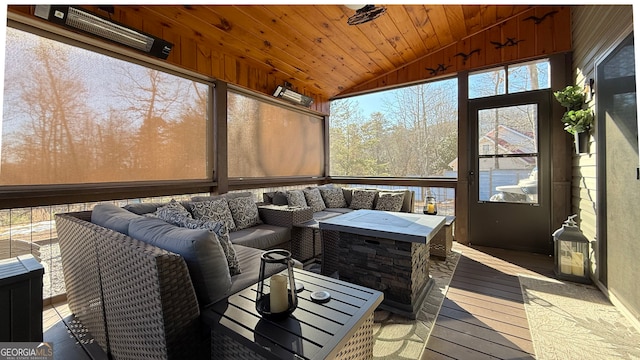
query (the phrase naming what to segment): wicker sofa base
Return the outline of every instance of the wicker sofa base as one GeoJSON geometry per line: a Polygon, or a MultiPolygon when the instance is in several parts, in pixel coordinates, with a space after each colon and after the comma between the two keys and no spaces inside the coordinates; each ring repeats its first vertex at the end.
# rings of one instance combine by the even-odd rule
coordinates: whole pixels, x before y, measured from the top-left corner
{"type": "MultiPolygon", "coordinates": [[[[267,349],[259,353],[252,349],[245,346],[230,336],[220,331],[214,330],[211,331],[211,349],[212,359],[248,359],[255,360],[280,359],[274,355],[270,356],[267,349]]],[[[373,358],[373,348],[374,342],[373,331],[373,327],[374,313],[367,317],[360,328],[355,332],[344,346],[332,359],[349,360],[367,360],[373,358]]]]}

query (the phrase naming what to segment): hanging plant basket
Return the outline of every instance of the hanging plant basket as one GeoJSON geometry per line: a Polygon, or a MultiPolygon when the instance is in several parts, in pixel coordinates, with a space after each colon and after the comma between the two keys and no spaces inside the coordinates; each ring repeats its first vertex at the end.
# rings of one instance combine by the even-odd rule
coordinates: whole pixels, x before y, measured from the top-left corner
{"type": "Polygon", "coordinates": [[[575,132],[574,135],[574,142],[576,153],[577,154],[589,153],[590,141],[590,132],[588,131],[585,131],[581,132],[575,132]]]}
{"type": "Polygon", "coordinates": [[[583,88],[577,85],[570,85],[560,91],[554,92],[554,96],[559,103],[567,109],[561,120],[564,124],[564,130],[573,135],[574,135],[575,149],[577,154],[588,153],[589,148],[590,132],[594,119],[594,115],[591,109],[583,109],[585,98],[583,88]]]}

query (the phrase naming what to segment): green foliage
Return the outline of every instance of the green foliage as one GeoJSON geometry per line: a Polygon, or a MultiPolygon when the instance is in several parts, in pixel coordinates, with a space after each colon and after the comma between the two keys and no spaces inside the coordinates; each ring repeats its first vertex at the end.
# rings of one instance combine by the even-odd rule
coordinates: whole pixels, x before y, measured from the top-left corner
{"type": "Polygon", "coordinates": [[[561,120],[565,125],[564,129],[568,132],[572,134],[588,131],[591,127],[593,122],[593,112],[589,109],[582,109],[578,110],[570,110],[566,112],[563,116],[561,120]]]}
{"type": "Polygon", "coordinates": [[[592,111],[589,109],[582,109],[585,101],[585,95],[581,86],[577,85],[569,85],[562,90],[554,92],[554,96],[559,103],[567,109],[561,120],[565,125],[564,130],[572,134],[589,131],[593,123],[594,119],[592,111]]]}
{"type": "Polygon", "coordinates": [[[585,95],[581,86],[577,85],[569,85],[562,90],[554,92],[554,95],[556,99],[561,105],[569,110],[577,110],[581,109],[585,101],[585,95]]]}

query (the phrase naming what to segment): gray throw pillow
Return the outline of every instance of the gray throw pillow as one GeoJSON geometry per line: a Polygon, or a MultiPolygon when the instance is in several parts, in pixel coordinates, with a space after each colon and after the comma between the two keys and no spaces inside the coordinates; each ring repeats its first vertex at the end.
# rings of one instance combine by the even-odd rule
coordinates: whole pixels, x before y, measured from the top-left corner
{"type": "Polygon", "coordinates": [[[248,228],[262,223],[259,217],[258,209],[253,197],[246,197],[239,197],[228,199],[228,205],[237,230],[248,228]]]}
{"type": "Polygon", "coordinates": [[[319,190],[320,192],[326,207],[329,208],[346,208],[347,205],[342,188],[320,188],[319,190]]]}
{"type": "Polygon", "coordinates": [[[190,203],[192,213],[194,218],[208,221],[223,222],[229,231],[234,231],[236,227],[229,207],[226,199],[222,198],[215,200],[194,202],[190,203]]]}
{"type": "Polygon", "coordinates": [[[351,209],[357,210],[358,209],[372,209],[376,193],[376,191],[362,190],[353,190],[351,203],[349,207],[351,209]]]}
{"type": "Polygon", "coordinates": [[[205,229],[188,229],[175,226],[157,218],[141,217],[130,222],[129,229],[129,235],[134,238],[180,255],[185,259],[200,305],[204,306],[218,299],[231,288],[231,280],[225,255],[223,250],[215,234],[205,229]]]}
{"type": "Polygon", "coordinates": [[[224,224],[213,221],[207,221],[199,219],[188,218],[184,220],[182,227],[193,229],[206,229],[216,234],[218,240],[224,251],[227,261],[230,275],[233,276],[241,273],[239,262],[235,249],[231,241],[230,242],[229,232],[224,224]]]}
{"type": "Polygon", "coordinates": [[[377,210],[399,212],[401,209],[403,204],[404,198],[404,193],[394,192],[378,192],[378,198],[375,209],[377,210]]]}
{"type": "Polygon", "coordinates": [[[288,206],[291,207],[307,207],[306,199],[302,190],[288,190],[287,192],[287,196],[288,206]]]}
{"type": "Polygon", "coordinates": [[[222,247],[226,257],[229,269],[230,275],[233,276],[241,273],[239,262],[236,256],[235,250],[229,238],[228,231],[223,223],[208,220],[198,219],[194,219],[187,209],[181,204],[172,199],[170,203],[157,209],[153,215],[158,218],[174,225],[190,229],[206,229],[215,233],[219,242],[222,247]]]}
{"type": "Polygon", "coordinates": [[[326,207],[320,192],[319,188],[308,188],[302,190],[305,197],[306,202],[308,206],[312,208],[313,212],[318,212],[326,209],[326,207]]]}

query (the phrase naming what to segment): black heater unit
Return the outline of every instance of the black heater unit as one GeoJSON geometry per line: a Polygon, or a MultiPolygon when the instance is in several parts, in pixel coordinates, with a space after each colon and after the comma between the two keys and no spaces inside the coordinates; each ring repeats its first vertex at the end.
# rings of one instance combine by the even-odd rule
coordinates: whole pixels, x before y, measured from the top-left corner
{"type": "Polygon", "coordinates": [[[126,26],[81,9],[69,6],[37,5],[36,6],[34,15],[60,25],[75,29],[143,52],[162,59],[166,59],[171,51],[173,44],[151,35],[130,28],[126,26]]]}

